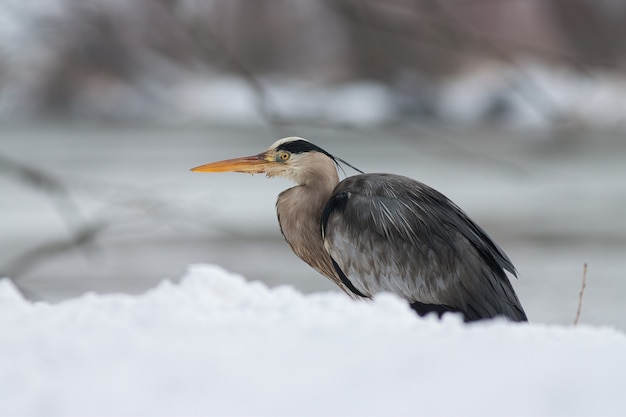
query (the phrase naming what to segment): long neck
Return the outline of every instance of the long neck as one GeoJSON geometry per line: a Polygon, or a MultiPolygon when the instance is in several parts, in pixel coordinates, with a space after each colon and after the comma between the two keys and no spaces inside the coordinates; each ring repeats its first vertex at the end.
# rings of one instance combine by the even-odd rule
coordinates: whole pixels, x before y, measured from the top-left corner
{"type": "Polygon", "coordinates": [[[329,256],[323,246],[321,231],[321,214],[335,187],[339,181],[336,170],[333,164],[332,169],[322,169],[305,173],[299,177],[305,179],[300,181],[299,185],[284,191],[279,194],[277,202],[277,214],[282,233],[294,252],[308,264],[335,282],[341,282],[336,275],[329,256]]]}

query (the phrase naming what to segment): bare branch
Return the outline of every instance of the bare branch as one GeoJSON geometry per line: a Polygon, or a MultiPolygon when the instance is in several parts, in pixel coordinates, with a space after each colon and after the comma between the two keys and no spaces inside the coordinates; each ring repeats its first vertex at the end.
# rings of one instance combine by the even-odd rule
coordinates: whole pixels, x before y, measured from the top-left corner
{"type": "Polygon", "coordinates": [[[58,214],[62,219],[70,231],[71,231],[76,223],[82,218],[80,210],[63,183],[52,175],[44,171],[14,160],[0,154],[0,172],[4,172],[16,178],[31,187],[48,195],[54,206],[58,214]]]}
{"type": "Polygon", "coordinates": [[[176,21],[179,32],[185,36],[190,44],[190,47],[195,49],[206,58],[210,53],[211,48],[207,44],[207,40],[211,45],[222,57],[230,68],[244,80],[251,88],[255,94],[257,101],[257,108],[261,116],[268,124],[274,128],[285,125],[284,120],[275,113],[271,98],[263,84],[252,68],[250,68],[230,50],[230,48],[222,42],[217,34],[205,23],[202,27],[202,34],[197,34],[192,25],[187,22],[182,21],[180,16],[175,14],[176,21]]]}
{"type": "Polygon", "coordinates": [[[42,244],[20,255],[3,267],[2,275],[10,277],[14,282],[26,272],[44,260],[64,253],[71,250],[82,247],[94,241],[101,231],[105,229],[106,225],[102,223],[96,222],[82,226],[68,239],[59,240],[42,244]]]}

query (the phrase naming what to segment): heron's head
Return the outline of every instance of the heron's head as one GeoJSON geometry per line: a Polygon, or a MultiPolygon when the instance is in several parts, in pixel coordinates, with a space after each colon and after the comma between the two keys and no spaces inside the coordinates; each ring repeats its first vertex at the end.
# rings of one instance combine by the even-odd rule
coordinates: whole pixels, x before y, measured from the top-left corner
{"type": "Polygon", "coordinates": [[[299,184],[308,183],[311,179],[328,176],[338,181],[336,162],[336,158],[324,150],[304,139],[297,137],[288,137],[279,140],[272,144],[268,150],[256,155],[225,160],[211,163],[193,168],[193,172],[240,172],[253,174],[264,173],[269,177],[280,176],[290,179],[299,184]]]}

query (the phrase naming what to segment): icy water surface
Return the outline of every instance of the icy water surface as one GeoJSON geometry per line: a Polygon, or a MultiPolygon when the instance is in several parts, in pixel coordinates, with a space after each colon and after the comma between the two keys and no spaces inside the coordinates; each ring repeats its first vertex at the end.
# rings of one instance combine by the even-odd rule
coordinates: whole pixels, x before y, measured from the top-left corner
{"type": "Polygon", "coordinates": [[[188,169],[214,160],[259,153],[281,136],[301,135],[367,172],[393,172],[416,178],[440,190],[458,204],[506,250],[521,274],[514,284],[532,322],[571,323],[575,318],[584,264],[589,263],[581,323],[614,325],[626,330],[626,222],[623,215],[626,204],[626,141],[623,133],[573,131],[559,136],[490,130],[399,129],[358,131],[310,129],[288,129],[80,125],[47,124],[43,125],[5,125],[0,132],[1,195],[0,228],[0,275],[10,275],[30,297],[56,301],[88,291],[137,293],[152,287],[165,277],[176,281],[191,263],[215,263],[253,279],[273,285],[290,284],[304,292],[335,290],[334,286],[294,256],[280,235],[274,210],[276,195],[291,184],[283,180],[237,174],[196,174],[188,169]],[[35,168],[59,181],[51,184],[23,167],[35,168]],[[71,250],[73,240],[82,244],[71,250]]]}

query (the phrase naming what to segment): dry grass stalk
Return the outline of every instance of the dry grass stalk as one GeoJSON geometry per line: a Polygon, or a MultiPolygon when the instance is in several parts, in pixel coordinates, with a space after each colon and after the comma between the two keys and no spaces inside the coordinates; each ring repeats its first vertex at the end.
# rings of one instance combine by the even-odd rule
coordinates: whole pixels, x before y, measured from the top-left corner
{"type": "Polygon", "coordinates": [[[574,325],[577,325],[580,317],[582,306],[582,302],[584,291],[586,287],[587,265],[585,261],[583,268],[583,273],[581,290],[579,294],[579,298],[577,311],[576,316],[574,321],[574,325]]]}

